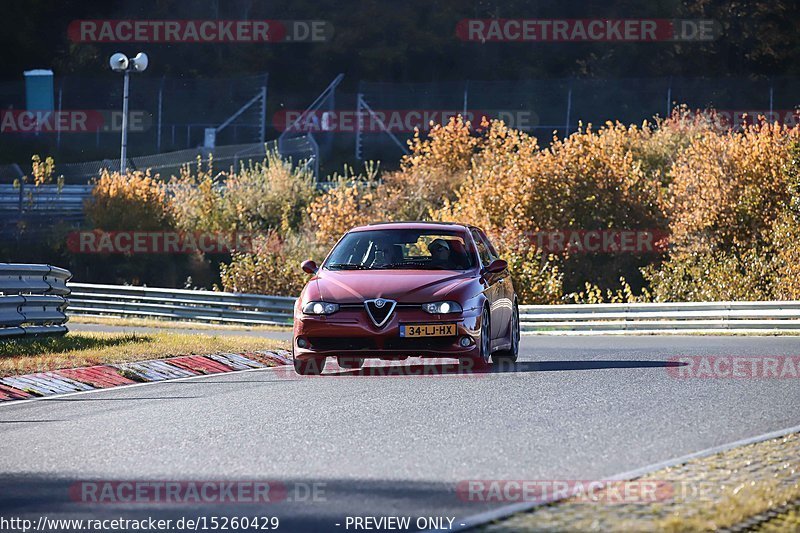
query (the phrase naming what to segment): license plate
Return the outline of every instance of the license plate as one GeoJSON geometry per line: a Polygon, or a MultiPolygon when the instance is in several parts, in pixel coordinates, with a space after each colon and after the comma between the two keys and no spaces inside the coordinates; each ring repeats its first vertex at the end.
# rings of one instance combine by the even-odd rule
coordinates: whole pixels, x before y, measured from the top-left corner
{"type": "Polygon", "coordinates": [[[456,325],[452,323],[450,324],[410,324],[400,325],[400,337],[424,337],[447,336],[453,336],[457,334],[456,325]]]}

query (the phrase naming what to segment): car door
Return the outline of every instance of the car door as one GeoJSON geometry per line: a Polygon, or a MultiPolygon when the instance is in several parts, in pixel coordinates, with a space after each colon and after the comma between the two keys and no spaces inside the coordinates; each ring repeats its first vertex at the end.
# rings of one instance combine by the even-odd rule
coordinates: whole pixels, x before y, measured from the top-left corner
{"type": "MultiPolygon", "coordinates": [[[[498,339],[504,340],[508,338],[511,325],[511,314],[513,311],[513,285],[512,285],[509,271],[507,269],[502,272],[495,275],[497,278],[498,289],[497,300],[495,304],[498,326],[497,331],[498,339]]],[[[499,259],[499,254],[489,239],[483,231],[478,229],[478,233],[484,242],[489,254],[491,260],[499,259]]]]}
{"type": "MultiPolygon", "coordinates": [[[[490,337],[494,340],[501,338],[503,334],[503,317],[500,308],[503,295],[503,289],[502,274],[485,273],[483,277],[486,288],[484,292],[489,302],[491,328],[490,337]]],[[[489,265],[493,259],[490,249],[478,228],[471,228],[471,233],[477,249],[481,264],[482,269],[489,265]]]]}

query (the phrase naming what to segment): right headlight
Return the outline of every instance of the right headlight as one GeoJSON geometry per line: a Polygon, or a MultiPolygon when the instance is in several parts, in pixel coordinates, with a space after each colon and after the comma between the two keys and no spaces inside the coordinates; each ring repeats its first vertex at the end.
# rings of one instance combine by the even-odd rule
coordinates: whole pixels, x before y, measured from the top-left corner
{"type": "Polygon", "coordinates": [[[326,315],[334,313],[339,310],[339,304],[321,301],[311,301],[303,306],[303,313],[313,315],[326,315]]]}
{"type": "Polygon", "coordinates": [[[459,303],[452,301],[443,301],[439,302],[427,303],[422,305],[423,310],[432,314],[437,314],[458,313],[462,312],[462,308],[459,303]]]}

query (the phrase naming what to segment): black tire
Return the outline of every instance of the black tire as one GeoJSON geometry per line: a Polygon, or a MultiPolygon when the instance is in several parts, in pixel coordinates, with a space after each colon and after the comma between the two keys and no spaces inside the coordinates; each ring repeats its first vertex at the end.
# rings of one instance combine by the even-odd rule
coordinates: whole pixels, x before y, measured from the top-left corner
{"type": "Polygon", "coordinates": [[[324,369],[326,360],[326,357],[311,357],[313,358],[301,359],[294,359],[294,367],[297,374],[302,375],[320,375],[324,369]]]}
{"type": "Polygon", "coordinates": [[[491,344],[490,315],[487,308],[483,308],[481,319],[480,355],[460,360],[460,365],[462,369],[467,370],[480,371],[488,369],[490,364],[491,344]]]}
{"type": "Polygon", "coordinates": [[[520,336],[519,313],[516,303],[512,312],[511,329],[511,342],[512,344],[510,349],[498,351],[491,355],[493,363],[498,364],[510,365],[516,363],[518,358],[520,336]]]}
{"type": "Polygon", "coordinates": [[[345,369],[359,369],[363,367],[365,359],[361,357],[337,357],[337,362],[340,368],[345,369]]]}

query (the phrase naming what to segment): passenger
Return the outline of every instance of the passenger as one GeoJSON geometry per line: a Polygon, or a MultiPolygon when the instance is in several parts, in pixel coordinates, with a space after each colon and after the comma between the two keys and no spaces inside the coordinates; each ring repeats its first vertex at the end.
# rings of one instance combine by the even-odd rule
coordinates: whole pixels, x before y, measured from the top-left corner
{"type": "Polygon", "coordinates": [[[431,254],[430,266],[446,269],[455,269],[456,267],[451,257],[451,252],[449,243],[445,240],[436,238],[428,245],[428,249],[431,254]]]}

